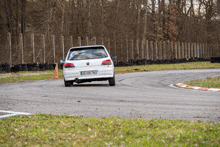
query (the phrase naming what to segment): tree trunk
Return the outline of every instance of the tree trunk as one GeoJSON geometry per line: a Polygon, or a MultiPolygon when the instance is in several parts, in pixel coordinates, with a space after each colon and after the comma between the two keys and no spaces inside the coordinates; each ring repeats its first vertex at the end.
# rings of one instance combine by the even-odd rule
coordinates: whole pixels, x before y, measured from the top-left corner
{"type": "Polygon", "coordinates": [[[148,7],[148,0],[144,0],[144,4],[143,2],[144,6],[144,11],[145,9],[144,18],[144,29],[143,36],[143,40],[146,40],[147,36],[147,21],[148,7]]]}

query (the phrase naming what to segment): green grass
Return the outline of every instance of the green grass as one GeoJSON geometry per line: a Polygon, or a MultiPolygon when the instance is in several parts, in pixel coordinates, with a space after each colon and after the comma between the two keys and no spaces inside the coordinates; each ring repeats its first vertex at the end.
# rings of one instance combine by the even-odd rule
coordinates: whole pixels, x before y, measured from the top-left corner
{"type": "Polygon", "coordinates": [[[115,72],[118,73],[126,73],[135,72],[152,71],[169,70],[176,70],[193,69],[205,69],[216,68],[220,68],[220,63],[201,62],[200,62],[192,62],[188,63],[172,64],[161,64],[143,65],[139,66],[121,67],[115,67],[115,72]]]}
{"type": "Polygon", "coordinates": [[[184,84],[192,86],[195,86],[207,88],[220,88],[220,77],[212,78],[208,77],[205,79],[201,80],[187,81],[183,82],[184,84]]]}
{"type": "MultiPolygon", "coordinates": [[[[171,64],[162,64],[144,65],[139,66],[121,67],[115,67],[115,72],[116,74],[123,73],[139,72],[150,71],[169,70],[174,70],[193,69],[199,69],[216,68],[220,68],[220,63],[201,62],[193,62],[189,63],[171,64]]],[[[52,74],[43,75],[45,74],[39,75],[30,76],[22,77],[23,76],[18,77],[14,77],[14,76],[6,78],[0,78],[0,84],[11,82],[19,82],[33,80],[53,80],[52,76],[53,74],[53,70],[51,70],[45,71],[52,74]]],[[[59,70],[59,79],[63,79],[63,71],[61,70],[59,70]]],[[[29,71],[22,71],[20,72],[17,73],[35,73],[37,72],[29,71]]]]}
{"type": "Polygon", "coordinates": [[[151,119],[149,120],[140,118],[132,119],[109,117],[108,118],[78,117],[63,115],[41,115],[21,116],[13,117],[0,120],[0,146],[73,146],[219,146],[220,140],[220,123],[216,123],[199,121],[174,120],[168,119],[151,119]]]}
{"type": "MultiPolygon", "coordinates": [[[[38,75],[24,76],[13,76],[4,78],[0,78],[0,84],[15,82],[22,82],[26,81],[39,80],[54,80],[53,75],[54,70],[53,72],[53,70],[49,70],[47,71],[43,71],[51,74],[42,74],[38,75]]],[[[63,71],[61,70],[59,70],[58,75],[59,78],[57,79],[63,79],[64,75],[63,77],[63,71]]],[[[39,72],[29,71],[22,71],[20,72],[17,73],[37,73],[39,72]]],[[[40,71],[39,73],[41,73],[40,71]]]]}

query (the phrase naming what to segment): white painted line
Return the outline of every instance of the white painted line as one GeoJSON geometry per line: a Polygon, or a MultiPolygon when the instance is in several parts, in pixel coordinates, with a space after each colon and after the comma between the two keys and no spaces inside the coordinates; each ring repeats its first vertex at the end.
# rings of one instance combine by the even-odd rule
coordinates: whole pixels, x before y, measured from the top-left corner
{"type": "Polygon", "coordinates": [[[11,113],[9,114],[8,114],[0,116],[0,120],[2,118],[14,116],[19,115],[30,115],[30,113],[16,112],[12,111],[8,111],[0,110],[0,113],[11,113]]]}
{"type": "Polygon", "coordinates": [[[12,111],[8,111],[0,110],[0,112],[5,113],[10,113],[24,115],[30,115],[30,113],[17,112],[12,111]]]}
{"type": "Polygon", "coordinates": [[[213,89],[208,89],[208,91],[214,91],[218,92],[220,89],[215,89],[211,88],[213,89]]]}
{"type": "Polygon", "coordinates": [[[197,90],[198,89],[202,88],[200,87],[192,87],[192,88],[197,90]]]}
{"type": "Polygon", "coordinates": [[[185,85],[181,86],[181,87],[185,88],[189,85],[185,85]]]}

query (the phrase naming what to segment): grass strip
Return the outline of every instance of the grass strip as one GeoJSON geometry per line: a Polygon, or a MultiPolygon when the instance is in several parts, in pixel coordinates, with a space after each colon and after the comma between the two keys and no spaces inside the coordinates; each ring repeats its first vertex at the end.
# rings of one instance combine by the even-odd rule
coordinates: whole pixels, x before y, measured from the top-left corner
{"type": "Polygon", "coordinates": [[[220,63],[201,62],[189,62],[191,63],[187,63],[171,64],[161,64],[143,65],[138,66],[120,67],[115,67],[115,72],[118,73],[125,73],[136,72],[153,71],[170,70],[177,70],[194,69],[207,69],[216,68],[220,68],[220,63]]]}
{"type": "Polygon", "coordinates": [[[109,117],[107,118],[79,117],[64,115],[48,115],[38,114],[40,115],[21,116],[17,116],[0,120],[0,146],[73,146],[218,146],[220,142],[220,123],[216,123],[199,121],[173,120],[171,119],[150,119],[150,120],[139,118],[132,119],[109,117]]]}
{"type": "MultiPolygon", "coordinates": [[[[161,64],[143,65],[138,66],[120,67],[115,67],[115,73],[118,74],[122,73],[141,72],[151,71],[170,70],[174,70],[193,69],[205,69],[216,68],[220,68],[220,63],[201,62],[192,62],[188,63],[172,64],[161,64]]],[[[11,82],[18,82],[36,80],[55,80],[52,77],[54,71],[52,70],[45,71],[52,74],[45,74],[25,76],[13,76],[5,78],[0,78],[0,84],[11,82]]],[[[59,73],[59,79],[63,79],[63,71],[59,69],[58,75],[59,73]]],[[[37,73],[33,71],[20,71],[22,72],[18,72],[18,74],[21,73],[37,73]]],[[[39,73],[41,73],[40,71],[39,73]]]]}
{"type": "Polygon", "coordinates": [[[186,85],[195,86],[207,88],[220,88],[220,77],[213,78],[209,77],[205,78],[207,79],[198,80],[190,81],[185,81],[184,84],[186,85]]]}
{"type": "MultiPolygon", "coordinates": [[[[35,71],[29,72],[31,71],[27,72],[17,72],[20,73],[30,73],[30,76],[13,76],[4,78],[0,78],[0,84],[8,83],[17,82],[31,81],[36,80],[55,80],[55,78],[53,78],[53,73],[54,71],[52,70],[46,71],[46,72],[51,74],[40,74],[40,72],[33,72],[35,71]],[[31,75],[31,73],[39,73],[39,75],[31,75]]],[[[63,71],[61,70],[59,70],[58,75],[58,79],[63,79],[64,77],[63,75],[63,71]]]]}

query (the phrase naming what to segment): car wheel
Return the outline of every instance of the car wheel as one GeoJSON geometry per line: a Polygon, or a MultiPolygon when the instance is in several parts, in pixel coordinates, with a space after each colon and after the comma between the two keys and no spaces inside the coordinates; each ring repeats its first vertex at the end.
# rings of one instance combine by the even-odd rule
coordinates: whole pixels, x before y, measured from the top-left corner
{"type": "Polygon", "coordinates": [[[111,86],[115,86],[115,75],[114,77],[108,80],[109,82],[110,87],[111,86]]]}
{"type": "Polygon", "coordinates": [[[65,81],[65,80],[64,78],[64,83],[65,87],[69,87],[73,84],[72,83],[71,81],[65,81]]]}

